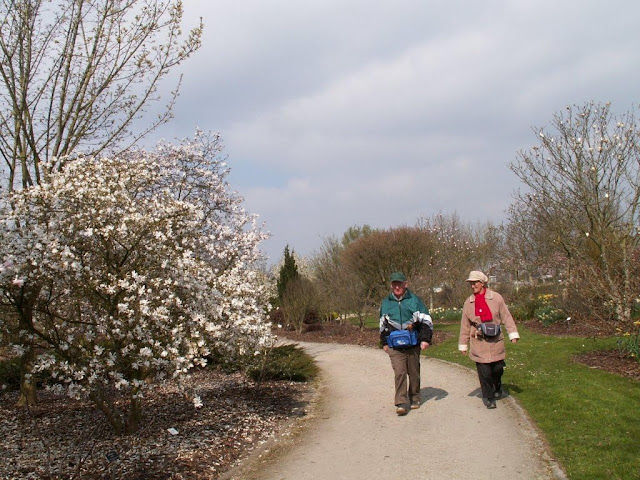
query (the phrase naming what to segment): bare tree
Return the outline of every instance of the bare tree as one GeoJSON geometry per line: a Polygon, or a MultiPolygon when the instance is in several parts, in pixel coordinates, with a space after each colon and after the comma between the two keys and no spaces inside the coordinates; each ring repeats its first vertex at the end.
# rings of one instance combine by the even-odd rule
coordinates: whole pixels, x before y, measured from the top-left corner
{"type": "Polygon", "coordinates": [[[361,238],[371,234],[374,230],[369,226],[352,226],[344,233],[341,240],[334,237],[325,238],[320,251],[313,259],[312,264],[314,282],[317,287],[319,296],[326,310],[330,312],[334,311],[342,315],[350,314],[358,314],[360,327],[364,328],[364,312],[366,305],[361,296],[362,286],[358,277],[353,270],[344,266],[342,257],[344,250],[352,243],[361,238]]]}
{"type": "Polygon", "coordinates": [[[352,272],[355,278],[351,287],[358,299],[359,305],[358,312],[379,304],[381,298],[389,293],[389,276],[395,271],[402,271],[411,281],[411,288],[422,296],[424,291],[435,281],[431,277],[428,268],[429,263],[436,248],[431,235],[416,227],[408,227],[404,226],[385,230],[378,230],[368,235],[364,236],[349,244],[342,253],[341,261],[344,268],[352,272]]]}
{"type": "Polygon", "coordinates": [[[344,235],[341,242],[337,238],[327,239],[320,254],[314,259],[314,278],[325,298],[339,310],[357,314],[362,327],[366,314],[375,309],[381,298],[388,294],[390,273],[401,270],[411,279],[411,289],[429,301],[430,309],[434,303],[434,292],[439,292],[439,300],[449,305],[458,305],[466,292],[463,279],[473,261],[474,252],[470,227],[463,225],[456,214],[421,218],[415,227],[406,226],[380,230],[350,228],[344,235]]]}
{"type": "Polygon", "coordinates": [[[155,121],[140,131],[133,132],[132,126],[151,103],[159,100],[158,91],[159,82],[174,67],[190,56],[200,46],[202,23],[190,31],[184,41],[180,25],[183,11],[181,0],[0,0],[0,110],[0,153],[8,171],[7,189],[12,190],[18,185],[24,187],[42,183],[41,163],[81,151],[86,154],[98,155],[109,149],[128,147],[169,118],[178,90],[173,92],[164,110],[155,121]]]}
{"type": "Polygon", "coordinates": [[[493,224],[490,220],[486,222],[479,224],[474,229],[474,258],[478,267],[485,273],[492,275],[497,273],[502,263],[502,258],[504,254],[504,236],[502,226],[493,224]]]}
{"type": "Polygon", "coordinates": [[[527,151],[519,152],[518,158],[510,167],[527,187],[526,192],[516,192],[513,210],[518,212],[547,238],[547,245],[554,244],[565,253],[568,269],[567,279],[576,285],[585,302],[592,301],[593,313],[605,318],[612,318],[625,325],[630,325],[633,300],[640,289],[638,255],[640,244],[640,130],[635,118],[634,109],[619,117],[612,115],[609,104],[588,103],[583,106],[567,107],[566,111],[555,115],[548,130],[535,128],[540,144],[527,151]]]}
{"type": "Polygon", "coordinates": [[[341,315],[347,312],[350,309],[342,294],[350,289],[344,288],[345,284],[343,280],[343,271],[340,264],[340,254],[343,248],[338,240],[334,237],[329,237],[324,239],[319,252],[315,254],[311,260],[312,278],[317,287],[319,298],[324,310],[328,312],[335,312],[341,315]]]}
{"type": "Polygon", "coordinates": [[[306,317],[310,314],[317,313],[318,303],[316,288],[310,280],[301,276],[297,276],[288,282],[282,298],[282,307],[287,325],[294,328],[296,332],[302,333],[306,317]]]}
{"type": "Polygon", "coordinates": [[[433,292],[441,291],[442,306],[451,306],[460,305],[468,292],[463,280],[466,276],[472,265],[476,265],[483,249],[478,248],[473,238],[471,227],[462,223],[457,214],[438,214],[431,217],[419,219],[418,226],[425,236],[431,239],[427,252],[428,258],[419,277],[425,282],[425,291],[429,300],[429,309],[434,307],[433,292]]]}
{"type": "Polygon", "coordinates": [[[511,205],[508,210],[508,222],[505,228],[504,248],[505,252],[500,265],[515,281],[516,292],[521,284],[532,284],[536,279],[550,274],[554,279],[563,280],[568,271],[568,265],[569,253],[554,237],[547,234],[544,226],[539,222],[536,214],[531,210],[536,207],[530,203],[522,203],[518,202],[511,205]]]}

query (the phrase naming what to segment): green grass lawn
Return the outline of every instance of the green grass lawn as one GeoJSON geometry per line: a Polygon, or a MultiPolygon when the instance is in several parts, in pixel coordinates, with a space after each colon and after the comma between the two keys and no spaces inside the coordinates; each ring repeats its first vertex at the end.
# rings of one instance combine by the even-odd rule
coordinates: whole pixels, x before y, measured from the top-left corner
{"type": "MultiPolygon", "coordinates": [[[[519,325],[521,340],[515,345],[507,343],[507,365],[502,382],[511,395],[515,397],[543,432],[550,446],[553,456],[560,462],[570,479],[640,479],[640,382],[575,363],[572,357],[589,351],[614,348],[616,339],[590,339],[571,337],[555,337],[536,334],[519,325]]],[[[457,351],[459,324],[442,325],[435,322],[437,330],[452,332],[452,337],[426,351],[427,356],[465,365],[475,371],[475,364],[457,351]]]]}

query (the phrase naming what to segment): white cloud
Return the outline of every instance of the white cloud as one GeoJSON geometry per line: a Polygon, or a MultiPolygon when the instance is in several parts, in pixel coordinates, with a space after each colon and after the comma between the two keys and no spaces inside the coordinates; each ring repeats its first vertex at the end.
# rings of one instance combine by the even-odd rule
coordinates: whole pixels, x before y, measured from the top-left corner
{"type": "Polygon", "coordinates": [[[259,213],[274,237],[264,245],[271,257],[279,256],[287,243],[302,255],[319,248],[323,235],[340,234],[350,225],[367,223],[381,227],[412,223],[421,215],[457,211],[465,219],[501,219],[517,181],[506,167],[520,149],[527,149],[536,142],[530,127],[546,125],[555,113],[568,104],[611,100],[620,112],[638,100],[637,87],[640,70],[639,34],[635,24],[640,4],[619,0],[609,2],[532,0],[514,2],[462,0],[443,1],[403,0],[376,2],[360,0],[245,0],[184,0],[185,13],[192,19],[203,14],[206,31],[202,50],[181,69],[186,76],[175,120],[163,135],[191,136],[196,126],[222,132],[235,187],[246,199],[247,209],[259,213]]]}

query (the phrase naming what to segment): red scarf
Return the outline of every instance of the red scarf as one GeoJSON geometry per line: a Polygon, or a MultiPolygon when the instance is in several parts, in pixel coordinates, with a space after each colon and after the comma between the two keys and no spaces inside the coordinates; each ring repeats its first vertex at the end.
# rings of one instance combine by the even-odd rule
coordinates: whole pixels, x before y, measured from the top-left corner
{"type": "Polygon", "coordinates": [[[481,322],[486,322],[492,320],[492,313],[486,301],[485,296],[486,290],[483,289],[482,293],[475,294],[475,315],[480,318],[481,322]]]}

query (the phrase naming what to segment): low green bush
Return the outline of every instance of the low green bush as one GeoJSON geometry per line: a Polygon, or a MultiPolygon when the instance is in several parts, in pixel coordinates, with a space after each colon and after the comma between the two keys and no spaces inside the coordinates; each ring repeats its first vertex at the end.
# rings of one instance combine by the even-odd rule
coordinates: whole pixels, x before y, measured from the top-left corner
{"type": "Polygon", "coordinates": [[[512,316],[516,322],[523,322],[528,320],[532,318],[534,314],[529,313],[528,309],[521,304],[516,304],[514,305],[509,305],[508,307],[510,312],[512,316]]]}
{"type": "Polygon", "coordinates": [[[508,297],[510,303],[509,310],[516,321],[526,321],[536,317],[535,312],[542,307],[554,304],[557,306],[558,293],[557,292],[557,286],[550,285],[526,286],[516,292],[512,292],[508,297]]]}
{"type": "Polygon", "coordinates": [[[306,382],[314,379],[317,375],[319,370],[313,358],[309,355],[300,347],[296,345],[284,345],[273,348],[269,351],[262,365],[256,366],[252,366],[247,372],[250,377],[256,381],[275,380],[284,380],[302,382],[306,382]]]}
{"type": "Polygon", "coordinates": [[[462,308],[448,308],[436,307],[429,311],[431,316],[434,321],[451,322],[460,322],[462,312],[462,308]]]}
{"type": "Polygon", "coordinates": [[[619,350],[624,354],[630,356],[636,360],[636,361],[640,362],[640,332],[630,333],[625,334],[622,338],[618,340],[619,350]]]}
{"type": "Polygon", "coordinates": [[[520,295],[518,299],[514,304],[509,306],[510,312],[516,321],[526,321],[535,318],[539,320],[546,326],[566,319],[568,315],[565,310],[558,306],[558,295],[551,293],[537,293],[539,294],[526,296],[520,295]]]}
{"type": "Polygon", "coordinates": [[[20,366],[17,358],[13,358],[0,361],[0,389],[7,391],[15,391],[20,389],[20,366]]]}
{"type": "Polygon", "coordinates": [[[550,325],[559,321],[567,319],[567,314],[563,310],[552,305],[546,304],[536,309],[533,316],[542,322],[546,326],[550,325]]]}

